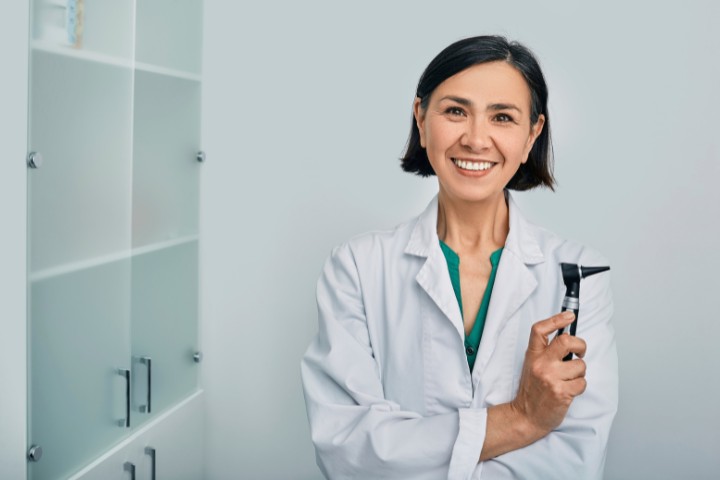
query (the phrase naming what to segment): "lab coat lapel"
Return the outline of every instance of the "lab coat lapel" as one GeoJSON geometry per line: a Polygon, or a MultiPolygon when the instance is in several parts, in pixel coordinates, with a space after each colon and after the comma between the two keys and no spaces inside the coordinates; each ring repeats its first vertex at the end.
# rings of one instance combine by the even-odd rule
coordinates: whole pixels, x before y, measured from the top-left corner
{"type": "Polygon", "coordinates": [[[528,266],[544,262],[544,256],[539,246],[535,233],[534,226],[525,220],[508,191],[507,196],[509,208],[509,232],[498,268],[490,302],[478,355],[474,369],[473,382],[476,386],[479,377],[485,369],[498,343],[498,338],[515,312],[526,302],[537,286],[537,281],[528,266]]]}
{"type": "Polygon", "coordinates": [[[437,195],[430,203],[424,212],[419,216],[404,253],[426,258],[426,260],[416,276],[417,282],[454,326],[462,340],[464,334],[462,316],[449,276],[447,264],[439,244],[437,233],[437,195]]]}

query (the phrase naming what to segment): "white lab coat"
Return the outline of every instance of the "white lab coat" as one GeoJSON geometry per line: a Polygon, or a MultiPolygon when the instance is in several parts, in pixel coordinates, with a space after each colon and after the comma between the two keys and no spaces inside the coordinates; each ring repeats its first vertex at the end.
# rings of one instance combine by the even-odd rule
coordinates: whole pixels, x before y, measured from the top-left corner
{"type": "Polygon", "coordinates": [[[306,404],[318,465],[329,479],[551,479],[602,479],[608,435],[618,404],[618,367],[613,328],[609,320],[613,311],[608,272],[588,278],[581,283],[580,308],[577,335],[587,341],[587,390],[575,398],[561,426],[530,446],[478,463],[484,440],[488,407],[510,401],[515,397],[532,324],[560,312],[564,290],[559,262],[606,266],[607,261],[594,251],[527,222],[508,193],[510,231],[500,261],[476,362],[471,376],[465,353],[463,320],[436,233],[437,197],[419,217],[394,229],[362,235],[333,250],[318,281],[317,295],[319,331],[306,353],[301,366],[306,404]]]}

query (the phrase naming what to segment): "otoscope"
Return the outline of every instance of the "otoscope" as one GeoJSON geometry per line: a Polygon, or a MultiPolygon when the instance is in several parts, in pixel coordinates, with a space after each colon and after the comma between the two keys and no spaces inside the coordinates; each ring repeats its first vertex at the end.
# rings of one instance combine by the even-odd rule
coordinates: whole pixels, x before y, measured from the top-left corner
{"type": "MultiPolygon", "coordinates": [[[[566,263],[560,263],[562,269],[563,281],[566,287],[566,291],[562,306],[562,311],[573,311],[575,318],[571,325],[558,330],[558,335],[565,333],[569,327],[569,335],[575,336],[577,327],[579,308],[579,301],[580,283],[581,279],[602,272],[610,270],[610,266],[594,267],[584,267],[576,264],[566,263]]],[[[563,361],[568,361],[572,359],[572,353],[570,353],[563,358],[563,361]]]]}

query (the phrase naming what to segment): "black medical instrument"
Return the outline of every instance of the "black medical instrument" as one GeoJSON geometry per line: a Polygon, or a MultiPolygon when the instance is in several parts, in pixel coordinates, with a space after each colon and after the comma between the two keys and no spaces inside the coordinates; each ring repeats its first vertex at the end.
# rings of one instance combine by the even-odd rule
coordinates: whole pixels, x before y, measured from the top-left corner
{"type": "MultiPolygon", "coordinates": [[[[575,318],[572,323],[568,326],[558,330],[558,335],[565,333],[575,336],[577,327],[579,308],[579,301],[580,283],[581,279],[599,273],[610,270],[610,266],[592,267],[586,267],[575,264],[567,263],[560,263],[563,277],[563,281],[566,287],[566,291],[562,306],[562,312],[571,311],[575,314],[575,318]]],[[[563,358],[563,361],[568,361],[572,359],[572,353],[570,353],[563,358]]]]}

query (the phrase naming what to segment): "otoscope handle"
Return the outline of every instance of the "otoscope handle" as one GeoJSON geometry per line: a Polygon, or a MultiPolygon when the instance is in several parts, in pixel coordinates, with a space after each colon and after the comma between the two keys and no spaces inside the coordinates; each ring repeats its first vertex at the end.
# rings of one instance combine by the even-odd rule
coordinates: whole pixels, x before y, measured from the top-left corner
{"type": "MultiPolygon", "coordinates": [[[[582,266],[570,263],[561,263],[560,265],[562,270],[563,282],[566,288],[566,292],[562,305],[562,312],[569,311],[574,312],[575,318],[570,326],[558,330],[558,335],[566,333],[575,337],[579,311],[579,301],[580,283],[581,279],[602,272],[609,270],[610,266],[594,267],[582,266]]],[[[572,353],[570,353],[563,358],[563,361],[568,361],[572,359],[572,353]]]]}
{"type": "MultiPolygon", "coordinates": [[[[577,298],[569,297],[565,297],[563,304],[562,312],[569,311],[573,311],[575,318],[572,323],[568,326],[564,328],[558,330],[557,334],[560,335],[564,333],[567,333],[572,336],[576,335],[577,324],[578,320],[579,308],[579,303],[577,298]]],[[[571,360],[573,355],[572,353],[568,353],[563,359],[563,361],[567,361],[571,360]]]]}

